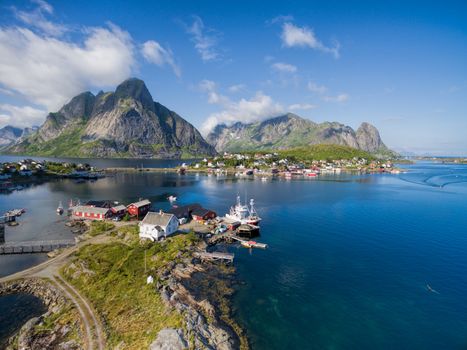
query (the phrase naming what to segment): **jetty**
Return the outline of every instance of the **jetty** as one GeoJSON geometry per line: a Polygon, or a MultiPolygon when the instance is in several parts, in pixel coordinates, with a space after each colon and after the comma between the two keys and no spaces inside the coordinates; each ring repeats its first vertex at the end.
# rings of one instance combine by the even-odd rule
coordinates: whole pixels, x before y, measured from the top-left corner
{"type": "Polygon", "coordinates": [[[64,248],[72,246],[76,244],[74,240],[55,240],[33,241],[27,241],[7,242],[0,245],[0,255],[15,254],[45,253],[61,248],[64,248]]]}
{"type": "Polygon", "coordinates": [[[195,256],[201,259],[201,261],[224,261],[232,263],[234,259],[234,254],[232,253],[216,252],[195,252],[194,255],[195,256]]]}
{"type": "Polygon", "coordinates": [[[220,242],[226,242],[231,243],[234,241],[238,241],[243,247],[252,248],[256,248],[265,249],[269,246],[267,244],[254,241],[249,241],[237,236],[234,234],[230,232],[224,232],[226,233],[217,234],[213,236],[208,240],[208,244],[210,245],[214,245],[220,242]]]}
{"type": "Polygon", "coordinates": [[[14,215],[4,214],[6,215],[0,216],[0,224],[6,224],[11,223],[16,221],[16,216],[14,215]]]}

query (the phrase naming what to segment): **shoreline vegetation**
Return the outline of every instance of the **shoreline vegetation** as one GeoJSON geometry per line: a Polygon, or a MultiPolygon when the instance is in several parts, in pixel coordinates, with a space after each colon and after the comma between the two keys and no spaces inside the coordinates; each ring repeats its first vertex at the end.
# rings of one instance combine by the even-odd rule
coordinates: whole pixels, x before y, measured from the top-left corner
{"type": "MultiPolygon", "coordinates": [[[[155,244],[139,240],[138,226],[133,223],[121,223],[103,226],[101,222],[91,222],[86,232],[79,237],[83,244],[76,252],[62,262],[58,268],[59,278],[65,280],[85,298],[96,312],[102,325],[106,348],[131,349],[163,349],[167,346],[176,349],[249,349],[248,341],[244,332],[232,317],[230,299],[236,287],[235,268],[230,265],[201,262],[194,252],[205,250],[207,245],[202,233],[190,232],[177,234],[155,244]],[[101,239],[87,244],[90,239],[101,239]]],[[[0,284],[0,294],[31,293],[41,298],[49,309],[44,315],[29,321],[9,340],[9,349],[16,349],[35,344],[63,346],[68,349],[83,349],[84,324],[73,305],[67,297],[57,291],[53,281],[49,279],[28,278],[0,284]]]]}

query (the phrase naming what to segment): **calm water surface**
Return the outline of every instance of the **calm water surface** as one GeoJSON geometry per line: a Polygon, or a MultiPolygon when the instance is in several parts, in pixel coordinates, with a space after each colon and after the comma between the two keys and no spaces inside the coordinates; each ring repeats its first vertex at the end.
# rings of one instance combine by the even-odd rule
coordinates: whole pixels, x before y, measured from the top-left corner
{"type": "MultiPolygon", "coordinates": [[[[323,176],[316,179],[260,181],[211,176],[144,173],[125,174],[80,184],[67,180],[40,185],[0,197],[0,211],[16,207],[25,207],[29,211],[20,220],[20,227],[7,228],[7,240],[67,238],[72,236],[55,212],[58,201],[68,202],[69,198],[92,199],[113,199],[128,202],[143,196],[153,201],[155,208],[167,209],[169,205],[165,198],[171,194],[178,196],[180,204],[199,202],[221,214],[226,212],[238,193],[243,196],[254,197],[263,220],[261,241],[270,244],[266,251],[230,248],[235,254],[239,277],[244,282],[234,299],[235,316],[246,329],[254,349],[466,349],[467,343],[467,166],[420,163],[410,167],[410,173],[398,175],[323,176]],[[427,282],[440,294],[429,292],[426,287],[427,282]]],[[[34,264],[45,257],[38,255],[0,256],[0,276],[34,264]]],[[[0,307],[7,302],[0,298],[0,307]]]]}

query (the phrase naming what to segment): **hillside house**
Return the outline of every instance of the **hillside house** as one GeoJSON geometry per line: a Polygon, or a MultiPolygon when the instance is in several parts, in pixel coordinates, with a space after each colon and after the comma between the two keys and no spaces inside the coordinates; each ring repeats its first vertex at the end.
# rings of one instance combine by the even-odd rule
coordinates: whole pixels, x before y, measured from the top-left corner
{"type": "Polygon", "coordinates": [[[161,212],[148,212],[144,218],[139,224],[139,234],[140,238],[145,238],[154,241],[158,240],[163,237],[166,237],[174,233],[178,230],[179,222],[175,215],[167,213],[161,212]]]}

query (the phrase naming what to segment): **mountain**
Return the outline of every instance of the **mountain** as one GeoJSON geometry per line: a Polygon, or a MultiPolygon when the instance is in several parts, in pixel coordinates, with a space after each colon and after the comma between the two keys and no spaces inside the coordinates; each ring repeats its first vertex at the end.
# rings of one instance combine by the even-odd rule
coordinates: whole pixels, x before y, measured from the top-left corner
{"type": "Polygon", "coordinates": [[[11,126],[8,125],[0,129],[0,146],[4,146],[13,143],[21,137],[22,133],[22,129],[11,126]]]}
{"type": "Polygon", "coordinates": [[[238,122],[230,126],[223,124],[217,125],[207,137],[207,141],[215,147],[218,152],[270,149],[285,149],[315,144],[335,144],[348,146],[376,154],[386,154],[391,151],[384,145],[377,129],[369,123],[363,123],[356,131],[350,127],[336,122],[316,123],[291,113],[259,122],[246,124],[238,122]]]}
{"type": "Polygon", "coordinates": [[[94,157],[151,158],[171,158],[194,157],[217,154],[215,149],[203,139],[197,129],[177,114],[159,103],[154,101],[145,84],[142,80],[133,78],[125,81],[118,86],[114,92],[99,92],[96,96],[89,92],[84,92],[73,98],[57,112],[48,115],[43,125],[34,133],[7,148],[7,152],[14,153],[49,156],[94,157]]]}
{"type": "Polygon", "coordinates": [[[25,137],[29,136],[33,132],[37,131],[38,127],[28,127],[24,128],[24,129],[8,125],[0,129],[0,147],[5,147],[10,145],[25,137]]]}

